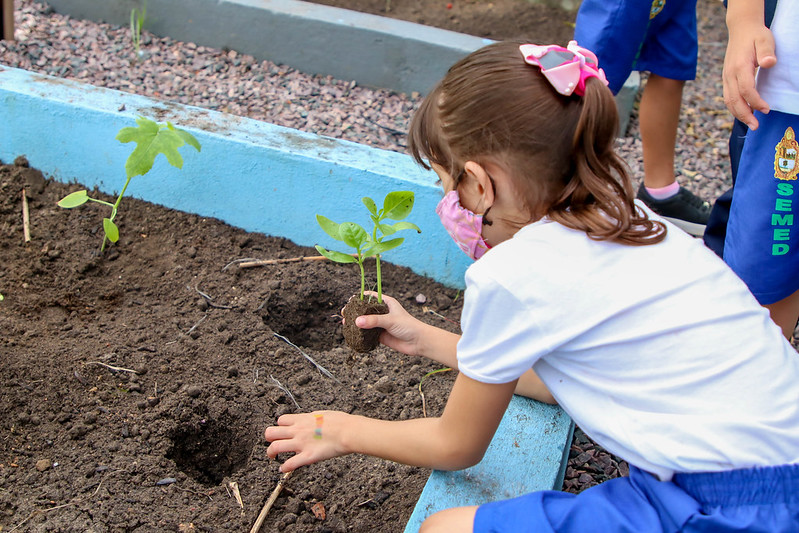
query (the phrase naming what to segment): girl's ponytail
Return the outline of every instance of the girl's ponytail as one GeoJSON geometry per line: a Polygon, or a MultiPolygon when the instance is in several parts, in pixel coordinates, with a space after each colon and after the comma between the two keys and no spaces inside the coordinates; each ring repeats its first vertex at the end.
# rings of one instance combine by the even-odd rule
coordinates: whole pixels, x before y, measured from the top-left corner
{"type": "Polygon", "coordinates": [[[631,245],[644,245],[659,242],[665,238],[666,229],[663,223],[651,220],[634,203],[634,190],[625,164],[615,152],[614,147],[618,126],[618,114],[612,93],[598,80],[594,78],[586,81],[585,93],[582,97],[581,111],[574,131],[571,156],[572,172],[564,187],[549,209],[548,216],[553,220],[572,228],[584,231],[590,238],[598,240],[609,240],[631,245]]]}

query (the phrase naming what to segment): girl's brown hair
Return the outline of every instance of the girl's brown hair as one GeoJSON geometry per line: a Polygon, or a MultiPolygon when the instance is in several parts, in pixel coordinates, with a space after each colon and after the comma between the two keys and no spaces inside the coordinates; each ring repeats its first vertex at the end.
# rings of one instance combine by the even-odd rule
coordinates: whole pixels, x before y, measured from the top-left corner
{"type": "Polygon", "coordinates": [[[479,49],[452,66],[445,77],[427,96],[413,117],[409,132],[409,151],[416,161],[427,169],[434,162],[457,176],[466,160],[500,165],[509,173],[535,219],[545,216],[568,227],[583,231],[592,239],[613,241],[633,245],[653,244],[666,238],[666,226],[651,219],[634,204],[634,190],[626,166],[614,150],[618,119],[615,101],[609,89],[597,78],[588,78],[584,95],[563,96],[556,92],[537,67],[526,64],[519,49],[520,42],[499,42],[479,49]]]}

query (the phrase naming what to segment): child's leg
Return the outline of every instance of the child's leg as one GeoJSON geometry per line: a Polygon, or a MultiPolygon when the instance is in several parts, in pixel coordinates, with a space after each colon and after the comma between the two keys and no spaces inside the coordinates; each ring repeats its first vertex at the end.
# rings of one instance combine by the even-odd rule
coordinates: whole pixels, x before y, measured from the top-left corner
{"type": "Polygon", "coordinates": [[[460,507],[443,510],[432,515],[425,520],[420,528],[419,533],[473,533],[474,517],[478,507],[476,506],[460,507]]]}
{"type": "Polygon", "coordinates": [[[663,188],[675,182],[674,163],[675,147],[680,115],[681,104],[684,81],[671,79],[651,73],[642,93],[639,116],[645,176],[644,181],[646,188],[663,188]]]}
{"type": "Polygon", "coordinates": [[[773,303],[764,306],[769,310],[772,319],[782,330],[785,337],[789,340],[791,340],[799,318],[799,290],[788,297],[773,303]]]}

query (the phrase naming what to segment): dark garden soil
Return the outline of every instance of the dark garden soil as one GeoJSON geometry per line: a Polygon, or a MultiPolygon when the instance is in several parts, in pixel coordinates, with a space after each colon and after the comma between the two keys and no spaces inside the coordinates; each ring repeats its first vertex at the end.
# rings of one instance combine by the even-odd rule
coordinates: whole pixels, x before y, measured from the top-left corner
{"type": "MultiPolygon", "coordinates": [[[[38,171],[22,166],[0,165],[0,294],[0,378],[0,530],[34,531],[248,531],[280,477],[276,463],[268,461],[262,430],[284,412],[332,409],[391,419],[419,417],[424,413],[418,384],[427,372],[441,367],[379,347],[363,355],[344,347],[338,313],[359,282],[357,267],[317,261],[244,268],[230,262],[243,258],[275,259],[318,255],[283,239],[248,233],[216,221],[125,198],[119,213],[121,240],[98,256],[104,207],[93,204],[69,211],[54,204],[75,187],[45,179],[38,171]],[[28,196],[31,242],[23,243],[22,188],[28,196]],[[229,485],[236,482],[245,508],[241,509],[229,485]],[[325,377],[302,353],[334,375],[325,377]]],[[[265,521],[262,531],[402,531],[429,471],[361,456],[350,456],[301,469],[292,477],[265,521]]],[[[384,287],[417,316],[455,331],[462,301],[457,292],[396,266],[384,265],[384,287]]],[[[439,413],[453,378],[445,372],[424,381],[427,414],[439,413]]]]}
{"type": "Polygon", "coordinates": [[[556,43],[564,45],[573,37],[576,12],[546,5],[542,2],[536,3],[530,0],[310,0],[316,3],[414,22],[426,25],[495,40],[528,39],[538,43],[556,43]]]}
{"type": "MultiPolygon", "coordinates": [[[[118,217],[122,240],[99,255],[104,207],[93,204],[69,211],[58,208],[55,202],[78,187],[54,182],[32,169],[6,161],[0,168],[0,354],[0,531],[75,532],[248,531],[280,478],[276,463],[268,461],[262,431],[282,413],[330,408],[393,420],[440,413],[454,376],[443,372],[424,380],[425,405],[418,386],[427,373],[441,366],[380,347],[369,353],[357,353],[344,346],[338,312],[359,284],[356,267],[316,261],[244,268],[233,262],[241,258],[280,259],[318,255],[286,240],[242,231],[220,222],[125,198],[118,217]],[[24,243],[22,197],[24,187],[29,205],[31,241],[24,243]],[[308,358],[333,374],[333,379],[322,374],[308,358]]],[[[290,479],[260,529],[266,532],[402,532],[430,471],[362,456],[350,456],[299,469],[290,479]]],[[[405,19],[495,39],[533,35],[538,42],[566,42],[572,34],[573,13],[529,4],[526,0],[465,1],[394,0],[386,13],[387,0],[324,0],[329,4],[405,19]]],[[[397,266],[384,266],[384,291],[398,298],[416,317],[456,332],[462,301],[458,292],[397,266]]],[[[564,489],[575,491],[626,472],[625,465],[593,445],[578,430],[564,489]]]]}

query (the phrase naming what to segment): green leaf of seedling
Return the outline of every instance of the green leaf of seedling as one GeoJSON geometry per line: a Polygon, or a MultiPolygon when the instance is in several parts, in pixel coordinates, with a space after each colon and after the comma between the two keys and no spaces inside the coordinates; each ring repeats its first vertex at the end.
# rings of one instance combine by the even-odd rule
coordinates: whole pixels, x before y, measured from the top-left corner
{"type": "Polygon", "coordinates": [[[378,228],[382,234],[386,236],[394,234],[397,231],[392,225],[379,223],[378,225],[377,223],[378,228]]]}
{"type": "Polygon", "coordinates": [[[119,239],[119,231],[117,226],[108,218],[103,218],[103,229],[106,235],[110,241],[116,243],[119,239]]]}
{"type": "Polygon", "coordinates": [[[403,230],[412,229],[416,231],[417,233],[421,233],[420,228],[416,225],[412,223],[404,221],[395,223],[391,226],[395,232],[403,230]]]}
{"type": "Polygon", "coordinates": [[[368,248],[364,252],[364,257],[372,257],[376,255],[382,254],[387,251],[396,248],[404,242],[404,238],[398,238],[387,241],[376,243],[368,248]]]}
{"type": "Polygon", "coordinates": [[[137,120],[138,127],[127,127],[122,129],[116,137],[121,143],[135,142],[137,146],[133,151],[126,162],[125,168],[128,177],[145,174],[150,171],[158,154],[164,154],[170,164],[178,168],[182,168],[183,160],[177,149],[186,143],[174,128],[166,127],[162,128],[158,123],[140,116],[137,120]]]}
{"type": "Polygon", "coordinates": [[[342,239],[340,235],[340,224],[336,223],[330,219],[322,215],[317,214],[316,216],[318,224],[323,230],[328,235],[336,240],[341,241],[342,239]]]}
{"type": "Polygon", "coordinates": [[[368,197],[363,197],[362,200],[363,204],[366,206],[369,211],[373,216],[377,216],[377,208],[376,204],[372,199],[368,197]]]}
{"type": "Polygon", "coordinates": [[[71,193],[60,200],[57,205],[63,208],[72,208],[85,204],[89,199],[86,190],[74,191],[76,192],[71,193]]]}
{"type": "Polygon", "coordinates": [[[353,263],[357,261],[357,259],[350,255],[339,252],[333,251],[329,251],[325,249],[319,245],[314,246],[318,252],[325,257],[335,262],[342,263],[353,263]]]}
{"type": "Polygon", "coordinates": [[[369,237],[366,231],[358,224],[351,222],[342,222],[339,229],[340,240],[357,250],[367,241],[369,237]]]}
{"type": "Polygon", "coordinates": [[[384,200],[382,218],[386,218],[394,220],[401,220],[407,217],[412,210],[414,203],[414,193],[411,191],[396,191],[387,194],[384,200]]]}

